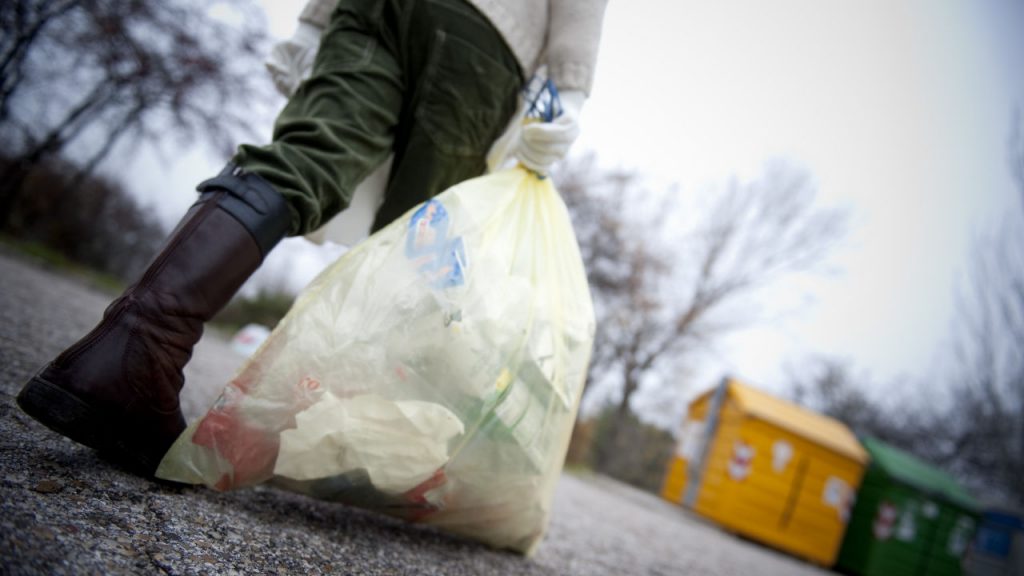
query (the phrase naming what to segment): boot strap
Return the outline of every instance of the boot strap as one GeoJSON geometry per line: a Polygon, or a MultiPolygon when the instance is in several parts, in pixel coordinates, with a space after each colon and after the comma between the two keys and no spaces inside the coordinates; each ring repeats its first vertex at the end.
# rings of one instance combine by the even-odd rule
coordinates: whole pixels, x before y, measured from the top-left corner
{"type": "Polygon", "coordinates": [[[259,175],[248,172],[230,162],[218,176],[204,181],[198,185],[197,190],[202,194],[196,204],[208,201],[216,201],[220,207],[237,220],[252,235],[258,246],[263,257],[291,230],[291,214],[285,199],[275,188],[259,175]],[[215,195],[219,191],[224,191],[228,194],[215,195]]]}

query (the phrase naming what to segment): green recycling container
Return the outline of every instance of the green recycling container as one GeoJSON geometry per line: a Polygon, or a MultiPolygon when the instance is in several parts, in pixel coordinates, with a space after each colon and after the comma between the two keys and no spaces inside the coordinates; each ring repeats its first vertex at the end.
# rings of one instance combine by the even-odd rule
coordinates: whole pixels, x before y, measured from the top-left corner
{"type": "Polygon", "coordinates": [[[865,474],[839,554],[836,566],[840,571],[867,576],[954,576],[961,574],[961,561],[978,525],[980,507],[977,501],[949,475],[907,453],[873,438],[860,438],[872,461],[865,474]]]}

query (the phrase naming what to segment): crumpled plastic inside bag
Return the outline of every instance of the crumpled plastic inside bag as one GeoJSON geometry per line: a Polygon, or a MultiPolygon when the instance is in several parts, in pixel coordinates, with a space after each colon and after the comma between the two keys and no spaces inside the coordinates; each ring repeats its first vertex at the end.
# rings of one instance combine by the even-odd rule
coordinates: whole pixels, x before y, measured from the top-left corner
{"type": "Polygon", "coordinates": [[[464,431],[462,422],[449,410],[440,404],[417,401],[390,401],[372,393],[341,400],[328,392],[310,407],[296,415],[296,427],[281,432],[280,447],[273,474],[300,480],[309,480],[342,475],[358,470],[364,470],[370,483],[382,491],[398,493],[407,491],[431,477],[447,460],[447,442],[464,431]]]}
{"type": "Polygon", "coordinates": [[[310,284],[287,315],[205,415],[183,433],[162,461],[158,477],[226,489],[267,482],[323,499],[339,501],[430,524],[504,548],[530,553],[542,537],[575,418],[593,343],[594,317],[582,262],[565,206],[550,182],[517,167],[468,181],[417,207],[341,257],[310,284]]]}

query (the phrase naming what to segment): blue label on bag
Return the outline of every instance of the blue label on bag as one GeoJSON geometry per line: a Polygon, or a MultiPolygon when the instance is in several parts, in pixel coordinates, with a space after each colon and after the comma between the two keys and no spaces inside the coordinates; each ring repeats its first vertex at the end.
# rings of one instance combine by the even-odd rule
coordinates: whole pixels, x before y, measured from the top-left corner
{"type": "Polygon", "coordinates": [[[416,267],[418,272],[434,287],[440,289],[452,287],[464,284],[467,261],[465,248],[461,237],[449,238],[449,216],[443,205],[435,200],[429,200],[415,212],[410,220],[406,244],[406,255],[416,267]]]}

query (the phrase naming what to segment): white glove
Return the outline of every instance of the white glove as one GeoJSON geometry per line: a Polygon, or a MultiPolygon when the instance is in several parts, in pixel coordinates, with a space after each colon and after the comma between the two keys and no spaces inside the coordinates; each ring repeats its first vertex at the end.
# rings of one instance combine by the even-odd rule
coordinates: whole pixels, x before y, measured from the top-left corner
{"type": "Polygon", "coordinates": [[[320,40],[323,30],[316,26],[300,20],[297,30],[290,39],[277,43],[273,48],[265,63],[279,92],[286,97],[290,97],[302,81],[310,76],[315,58],[320,44],[320,40]]]}
{"type": "Polygon", "coordinates": [[[524,166],[540,175],[547,175],[552,165],[564,158],[580,133],[579,118],[586,95],[581,91],[567,91],[559,93],[563,113],[550,122],[532,122],[523,126],[516,151],[516,155],[524,166]]]}

